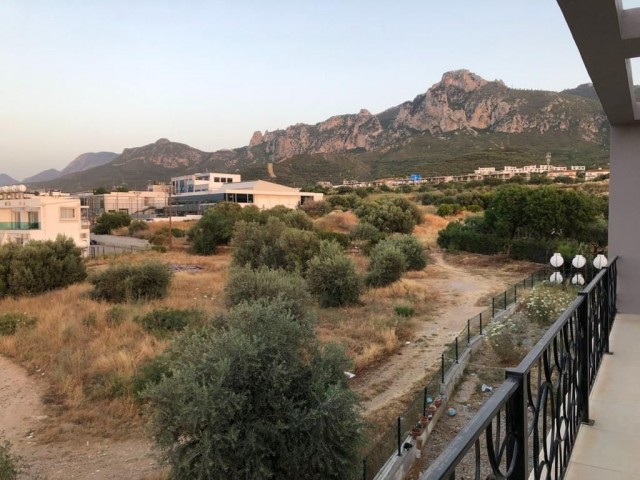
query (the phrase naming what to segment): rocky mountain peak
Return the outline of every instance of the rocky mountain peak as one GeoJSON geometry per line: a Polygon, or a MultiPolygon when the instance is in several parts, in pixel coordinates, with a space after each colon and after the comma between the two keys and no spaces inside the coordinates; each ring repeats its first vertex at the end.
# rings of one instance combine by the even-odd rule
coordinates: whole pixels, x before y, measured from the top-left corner
{"type": "Polygon", "coordinates": [[[464,68],[459,70],[451,71],[444,73],[439,84],[434,85],[434,87],[441,86],[446,87],[451,86],[456,87],[466,92],[471,92],[485,85],[490,82],[464,68]]]}
{"type": "Polygon", "coordinates": [[[169,139],[165,138],[160,138],[154,143],[157,145],[163,145],[171,143],[169,139]]]}
{"type": "Polygon", "coordinates": [[[249,143],[249,147],[253,147],[263,142],[263,136],[260,130],[254,132],[251,138],[249,143]]]}
{"type": "Polygon", "coordinates": [[[372,116],[371,112],[368,110],[363,108],[359,111],[358,115],[363,116],[372,116]]]}

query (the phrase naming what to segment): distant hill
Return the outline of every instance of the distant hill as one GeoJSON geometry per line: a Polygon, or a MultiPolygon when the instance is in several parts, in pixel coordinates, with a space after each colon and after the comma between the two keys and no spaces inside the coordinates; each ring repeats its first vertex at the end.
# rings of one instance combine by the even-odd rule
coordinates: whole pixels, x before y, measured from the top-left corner
{"type": "Polygon", "coordinates": [[[364,109],[357,113],[334,116],[315,125],[299,124],[273,131],[255,132],[246,147],[210,153],[164,139],[142,147],[124,149],[122,154],[106,164],[45,182],[47,187],[73,191],[124,184],[131,188],[144,187],[149,180],[168,181],[171,176],[206,171],[241,173],[244,179],[269,179],[267,165],[272,164],[276,176],[272,181],[300,186],[322,180],[338,183],[345,179],[365,180],[418,173],[424,176],[466,173],[480,166],[524,165],[544,162],[545,152],[551,152],[553,163],[561,165],[606,165],[608,158],[608,122],[597,99],[592,97],[587,84],[562,92],[510,89],[502,81],[488,81],[466,70],[444,73],[441,81],[412,99],[375,115],[364,109]]]}
{"type": "Polygon", "coordinates": [[[583,84],[571,89],[564,89],[561,93],[574,95],[596,100],[598,100],[598,97],[596,93],[595,89],[591,83],[583,84]]]}
{"type": "Polygon", "coordinates": [[[115,159],[118,155],[117,153],[109,152],[96,152],[98,153],[88,152],[90,153],[85,153],[79,156],[71,162],[60,172],[61,176],[67,175],[73,173],[82,171],[108,163],[115,159]]]}
{"type": "Polygon", "coordinates": [[[13,178],[6,174],[0,174],[0,186],[12,185],[16,185],[20,183],[19,181],[13,178]]]}
{"type": "Polygon", "coordinates": [[[51,180],[57,179],[61,176],[61,172],[56,169],[48,169],[37,174],[23,179],[23,183],[30,184],[40,182],[45,182],[51,180]]]}

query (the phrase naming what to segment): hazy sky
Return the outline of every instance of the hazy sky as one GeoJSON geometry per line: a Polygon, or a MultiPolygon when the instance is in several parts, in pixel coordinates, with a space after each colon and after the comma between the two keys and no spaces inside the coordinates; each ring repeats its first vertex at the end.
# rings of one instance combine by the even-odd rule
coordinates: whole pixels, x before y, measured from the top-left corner
{"type": "Polygon", "coordinates": [[[144,145],[164,137],[207,151],[246,145],[255,130],[275,130],[298,122],[315,123],[336,114],[357,112],[362,107],[376,113],[423,93],[447,71],[465,67],[489,80],[500,79],[512,87],[559,90],[590,81],[555,0],[305,0],[264,2],[245,0],[224,1],[14,0],[0,0],[0,171],[20,180],[47,168],[62,168],[81,153],[92,151],[121,152],[124,148],[144,145]]]}

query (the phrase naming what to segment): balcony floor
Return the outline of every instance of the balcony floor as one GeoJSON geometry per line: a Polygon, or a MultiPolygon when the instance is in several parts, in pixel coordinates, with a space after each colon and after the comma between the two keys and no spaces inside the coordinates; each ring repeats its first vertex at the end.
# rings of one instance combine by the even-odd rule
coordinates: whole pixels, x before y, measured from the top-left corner
{"type": "Polygon", "coordinates": [[[602,363],[590,397],[590,418],[596,421],[593,426],[583,425],[580,430],[565,480],[627,480],[640,479],[640,408],[640,338],[640,315],[626,315],[618,314],[610,338],[610,349],[614,354],[605,356],[602,363]]]}

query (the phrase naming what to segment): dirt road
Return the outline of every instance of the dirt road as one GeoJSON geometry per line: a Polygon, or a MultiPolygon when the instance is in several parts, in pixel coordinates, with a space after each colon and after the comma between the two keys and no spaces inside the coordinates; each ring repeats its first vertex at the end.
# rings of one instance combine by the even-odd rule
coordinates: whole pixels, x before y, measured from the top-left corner
{"type": "Polygon", "coordinates": [[[48,419],[46,406],[42,402],[46,387],[45,383],[39,376],[39,371],[30,376],[27,371],[10,360],[0,356],[0,438],[11,442],[13,452],[19,454],[30,467],[28,474],[21,478],[41,478],[49,480],[80,479],[118,480],[125,479],[137,480],[154,478],[158,471],[158,465],[151,450],[151,446],[147,439],[130,439],[123,441],[110,440],[85,436],[78,436],[72,441],[50,443],[45,445],[38,442],[39,430],[48,419]]]}
{"type": "Polygon", "coordinates": [[[352,387],[362,396],[365,415],[372,421],[379,420],[384,421],[385,417],[398,414],[390,412],[403,409],[408,396],[412,396],[423,387],[425,376],[434,372],[439,368],[440,356],[444,349],[466,325],[467,320],[486,309],[483,301],[523,278],[532,269],[531,265],[518,265],[508,264],[503,267],[478,266],[477,264],[451,263],[438,249],[431,253],[431,263],[427,268],[430,277],[422,280],[428,283],[430,289],[439,292],[439,300],[433,320],[420,323],[411,342],[381,364],[366,371],[352,382],[352,387]]]}

